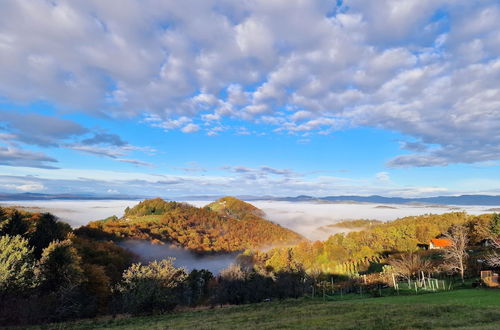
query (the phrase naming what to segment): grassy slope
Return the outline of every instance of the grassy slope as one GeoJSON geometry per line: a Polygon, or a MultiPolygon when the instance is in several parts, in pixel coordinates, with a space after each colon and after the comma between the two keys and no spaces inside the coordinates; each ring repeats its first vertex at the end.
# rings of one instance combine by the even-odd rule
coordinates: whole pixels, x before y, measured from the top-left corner
{"type": "Polygon", "coordinates": [[[463,289],[461,290],[449,291],[441,292],[437,294],[431,293],[427,294],[399,296],[385,297],[374,299],[366,299],[365,302],[376,303],[380,303],[384,304],[388,303],[393,304],[437,304],[460,305],[464,305],[476,307],[481,306],[496,306],[500,308],[500,290],[463,289]]]}
{"type": "Polygon", "coordinates": [[[65,329],[69,328],[84,329],[107,328],[134,329],[163,329],[167,328],[178,329],[273,329],[279,328],[298,329],[312,329],[316,328],[343,329],[442,329],[450,328],[471,329],[500,329],[500,290],[491,290],[469,289],[422,295],[362,299],[345,301],[328,301],[304,299],[220,308],[190,312],[177,313],[168,315],[128,318],[117,320],[104,320],[57,324],[44,327],[50,329],[65,329]]]}

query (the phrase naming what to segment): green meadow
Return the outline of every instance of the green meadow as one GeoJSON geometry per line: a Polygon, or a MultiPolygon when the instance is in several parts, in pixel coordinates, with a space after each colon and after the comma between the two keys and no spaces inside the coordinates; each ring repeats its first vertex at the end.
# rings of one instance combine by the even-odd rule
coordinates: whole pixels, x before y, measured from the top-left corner
{"type": "Polygon", "coordinates": [[[356,299],[351,295],[346,296],[344,301],[303,298],[255,304],[180,312],[162,315],[142,317],[129,317],[121,316],[114,319],[109,318],[84,321],[53,324],[32,329],[177,329],[339,329],[487,329],[500,329],[500,290],[472,289],[457,290],[425,294],[356,299]]]}

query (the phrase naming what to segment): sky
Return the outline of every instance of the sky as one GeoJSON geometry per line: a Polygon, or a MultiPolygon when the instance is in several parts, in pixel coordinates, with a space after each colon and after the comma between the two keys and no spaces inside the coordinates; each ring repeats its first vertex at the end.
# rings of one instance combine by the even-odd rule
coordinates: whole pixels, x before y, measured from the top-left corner
{"type": "Polygon", "coordinates": [[[175,197],[198,195],[265,195],[282,196],[373,195],[413,197],[466,194],[500,194],[500,3],[496,0],[379,0],[375,1],[223,0],[144,1],[122,0],[22,1],[4,0],[0,6],[0,192],[60,193],[175,197]]]}

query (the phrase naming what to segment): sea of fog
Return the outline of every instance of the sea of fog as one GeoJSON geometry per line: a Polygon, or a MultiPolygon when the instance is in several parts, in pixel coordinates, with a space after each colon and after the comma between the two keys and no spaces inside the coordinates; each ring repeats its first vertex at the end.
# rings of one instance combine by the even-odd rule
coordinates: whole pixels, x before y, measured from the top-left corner
{"type": "Polygon", "coordinates": [[[0,206],[22,206],[31,211],[38,212],[49,212],[55,215],[60,219],[70,224],[72,227],[76,228],[86,224],[90,221],[103,219],[113,215],[120,217],[124,214],[124,211],[127,206],[132,207],[140,201],[126,200],[51,200],[49,201],[5,201],[0,202],[0,206]]]}
{"type": "MultiPolygon", "coordinates": [[[[323,240],[335,232],[346,231],[341,228],[321,228],[342,220],[357,219],[369,219],[387,221],[410,215],[437,214],[458,211],[465,211],[470,214],[477,214],[486,213],[499,206],[475,206],[431,205],[413,205],[358,203],[326,203],[304,202],[268,201],[252,201],[251,203],[265,212],[267,219],[295,231],[312,240],[323,240]]],[[[0,206],[23,206],[34,211],[52,213],[75,228],[94,220],[102,219],[114,215],[121,217],[126,207],[132,207],[140,201],[130,200],[56,200],[52,201],[16,201],[0,202],[0,206]]],[[[227,266],[234,260],[234,256],[229,255],[219,256],[205,256],[201,257],[182,249],[166,245],[155,245],[148,242],[123,241],[125,247],[131,250],[146,261],[172,256],[177,258],[176,265],[185,267],[189,269],[198,268],[206,268],[216,273],[227,266]]],[[[195,206],[203,206],[213,201],[185,201],[195,206]]]]}
{"type": "MultiPolygon", "coordinates": [[[[366,219],[385,221],[393,220],[401,217],[428,214],[440,214],[450,212],[465,211],[470,214],[474,215],[491,212],[489,209],[496,208],[496,206],[475,206],[435,205],[431,204],[427,205],[393,204],[359,203],[328,203],[306,202],[270,201],[251,201],[250,203],[262,210],[266,213],[266,217],[270,220],[303,235],[309,239],[314,240],[323,240],[335,232],[322,230],[320,227],[336,223],[343,220],[366,219]]],[[[209,201],[188,201],[188,203],[197,206],[203,206],[211,202],[209,201]]],[[[337,228],[337,232],[346,231],[341,228],[337,228]]]]}

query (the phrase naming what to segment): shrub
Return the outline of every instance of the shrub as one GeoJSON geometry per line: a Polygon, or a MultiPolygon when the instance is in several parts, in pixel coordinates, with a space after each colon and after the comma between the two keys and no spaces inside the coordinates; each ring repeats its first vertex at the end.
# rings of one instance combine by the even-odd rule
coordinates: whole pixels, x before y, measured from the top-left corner
{"type": "Polygon", "coordinates": [[[154,313],[170,311],[182,300],[182,294],[183,284],[187,276],[186,272],[184,268],[177,268],[173,265],[174,257],[160,261],[154,261],[147,265],[144,265],[140,263],[134,264],[124,272],[122,281],[117,288],[121,294],[123,311],[135,314],[154,313]]]}

